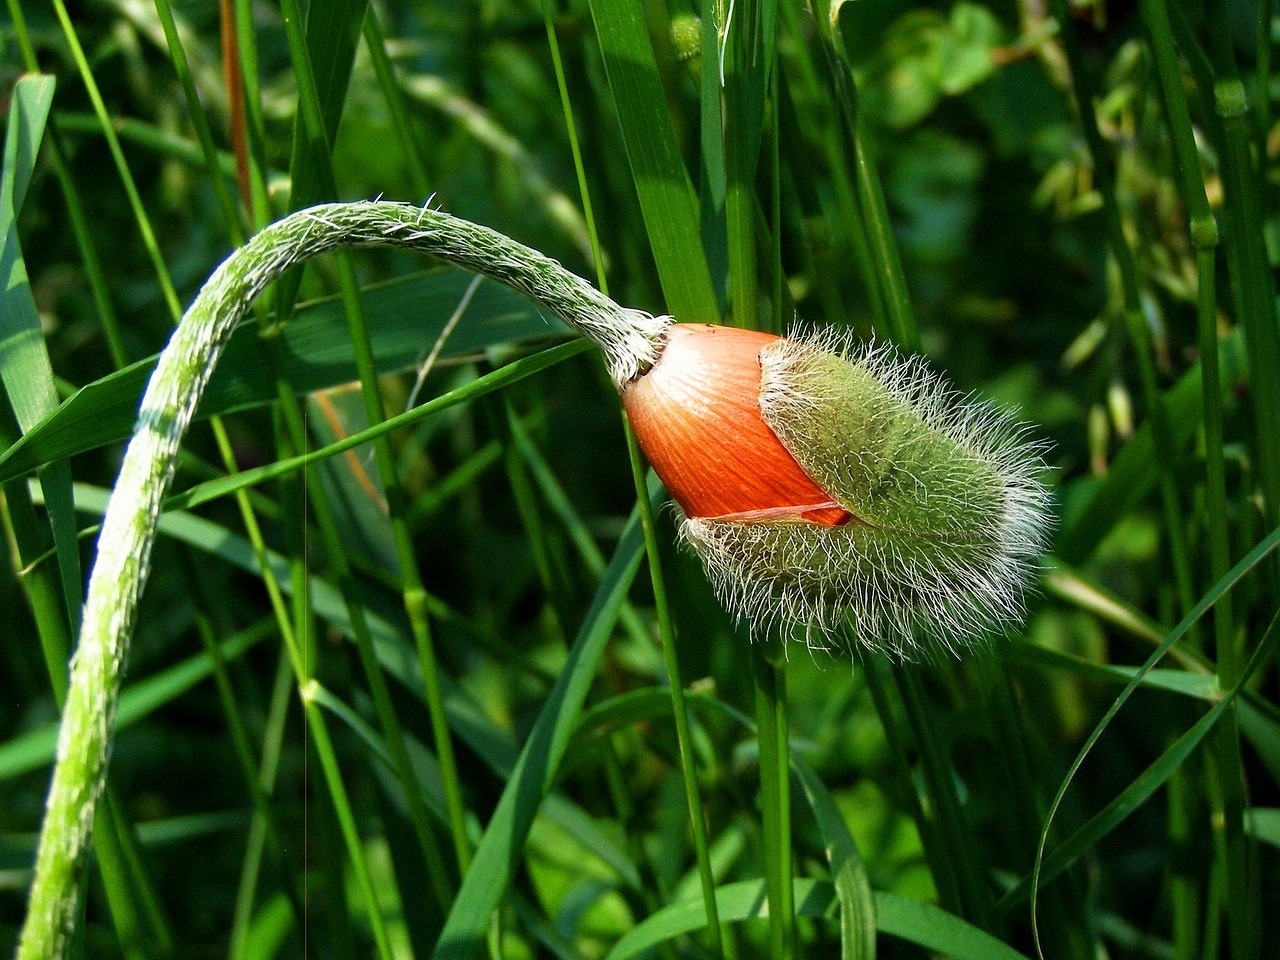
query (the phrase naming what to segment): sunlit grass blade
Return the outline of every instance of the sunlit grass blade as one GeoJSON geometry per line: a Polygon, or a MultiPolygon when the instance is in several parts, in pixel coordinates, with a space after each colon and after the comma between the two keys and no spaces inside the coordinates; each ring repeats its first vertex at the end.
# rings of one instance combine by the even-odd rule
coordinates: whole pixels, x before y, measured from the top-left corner
{"type": "MultiPolygon", "coordinates": [[[[25,434],[57,406],[57,395],[51,361],[29,280],[18,233],[17,219],[25,200],[54,92],[53,78],[34,76],[21,78],[12,92],[0,190],[0,274],[5,284],[0,296],[0,377],[19,428],[25,434]]],[[[69,463],[61,461],[45,465],[39,476],[45,492],[67,618],[73,632],[77,628],[82,597],[82,579],[71,492],[72,477],[69,463]]],[[[55,689],[61,676],[61,668],[55,676],[55,689]]]]}
{"type": "Polygon", "coordinates": [[[436,960],[471,957],[482,943],[493,913],[518,864],[518,858],[538,810],[555,776],[620,608],[641,561],[644,541],[639,523],[633,518],[617,547],[591,607],[582,624],[565,668],[544,704],[482,839],[433,955],[436,960]]]}
{"type": "MultiPolygon", "coordinates": [[[[209,677],[213,669],[211,658],[207,653],[199,653],[152,676],[133,680],[122,693],[117,720],[120,729],[125,729],[142,720],[209,677]]],[[[42,727],[25,732],[0,744],[0,782],[40,769],[53,762],[56,737],[56,727],[42,727]]],[[[223,660],[234,661],[270,635],[270,622],[263,621],[230,637],[221,644],[220,650],[223,660]]]]}
{"type": "MultiPolygon", "coordinates": [[[[1147,672],[1154,668],[1167,651],[1192,629],[1204,614],[1214,607],[1222,595],[1232,588],[1280,545],[1280,529],[1276,529],[1260,542],[1220,580],[1201,599],[1155,650],[1112,703],[1092,731],[1064,777],[1049,808],[1042,831],[1031,883],[1033,929],[1035,924],[1040,872],[1043,865],[1043,855],[1056,814],[1066,793],[1079,769],[1113,719],[1142,681],[1147,672]]],[[[1230,691],[1223,691],[1224,697],[1223,705],[1234,698],[1238,686],[1230,691]]],[[[1251,666],[1256,666],[1259,661],[1260,647],[1251,661],[1251,666]]],[[[1269,636],[1275,629],[1275,623],[1268,631],[1269,636]]]]}
{"type": "MultiPolygon", "coordinates": [[[[1235,699],[1239,686],[1218,699],[1212,708],[1181,736],[1152,764],[1127,786],[1125,790],[1038,863],[1038,873],[1033,879],[1040,886],[1046,885],[1128,818],[1177,772],[1195,749],[1214,728],[1235,699]]],[[[1028,877],[1020,882],[1002,898],[1000,905],[1007,908],[1023,901],[1030,895],[1033,878],[1028,877]]],[[[1274,621],[1258,649],[1271,649],[1280,633],[1274,621]]]]}
{"type": "MultiPolygon", "coordinates": [[[[278,398],[276,376],[282,374],[299,394],[342,385],[357,378],[342,302],[333,297],[299,307],[292,320],[280,331],[276,358],[262,348],[259,324],[242,325],[230,338],[223,361],[212,376],[196,416],[204,417],[271,404],[278,398]]],[[[0,481],[18,476],[44,464],[129,437],[139,399],[156,360],[151,357],[83,387],[29,432],[29,436],[0,455],[0,481]]],[[[366,307],[378,320],[370,325],[376,370],[385,374],[410,368],[421,354],[422,345],[440,332],[470,280],[456,270],[434,270],[370,288],[365,294],[366,307]]],[[[468,309],[467,320],[450,338],[442,355],[450,358],[543,336],[557,328],[534,312],[529,303],[499,284],[481,284],[468,309]]]]}
{"type": "MultiPolygon", "coordinates": [[[[881,932],[957,960],[1027,960],[1026,956],[982,930],[933,905],[886,893],[875,893],[876,928],[881,932]]],[[[617,943],[605,960],[630,960],[677,936],[698,930],[704,921],[700,901],[690,901],[673,905],[640,923],[617,943]]],[[[768,917],[763,881],[741,881],[718,887],[717,897],[722,915],[727,922],[739,922],[768,917]]],[[[831,882],[804,879],[795,881],[794,896],[798,915],[815,918],[827,916],[836,903],[836,892],[831,882]]]]}
{"type": "Polygon", "coordinates": [[[716,322],[718,309],[699,234],[697,201],[675,142],[666,101],[643,10],[627,0],[592,0],[590,7],[621,126],[634,181],[668,310],[680,321],[716,322]]]}
{"type": "Polygon", "coordinates": [[[1124,684],[1142,672],[1141,683],[1144,688],[1165,690],[1197,699],[1214,701],[1218,699],[1219,689],[1215,676],[1207,673],[1192,673],[1182,670],[1156,668],[1143,672],[1139,668],[1110,664],[1100,664],[1066,652],[1023,643],[1011,644],[1004,656],[1011,662],[1024,665],[1065,670],[1080,676],[1089,676],[1115,684],[1124,684]]]}

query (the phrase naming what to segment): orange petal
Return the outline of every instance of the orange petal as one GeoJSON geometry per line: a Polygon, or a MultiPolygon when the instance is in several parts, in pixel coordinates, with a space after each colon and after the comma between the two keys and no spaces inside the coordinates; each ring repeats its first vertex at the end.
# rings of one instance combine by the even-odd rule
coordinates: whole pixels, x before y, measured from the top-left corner
{"type": "Polygon", "coordinates": [[[826,525],[846,523],[851,516],[806,474],[760,415],[760,350],[780,338],[764,333],[706,324],[676,324],[669,328],[660,358],[647,373],[624,386],[622,400],[644,453],[679,505],[689,517],[762,520],[792,517],[826,525]]]}

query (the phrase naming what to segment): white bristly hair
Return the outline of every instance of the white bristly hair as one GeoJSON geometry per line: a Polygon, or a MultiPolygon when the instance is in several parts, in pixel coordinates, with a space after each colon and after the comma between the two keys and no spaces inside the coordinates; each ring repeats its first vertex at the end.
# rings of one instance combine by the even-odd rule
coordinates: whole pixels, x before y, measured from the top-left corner
{"type": "Polygon", "coordinates": [[[797,336],[762,351],[761,409],[765,419],[810,476],[855,518],[842,526],[823,526],[800,520],[747,523],[716,519],[685,519],[680,535],[700,556],[721,602],[756,633],[777,629],[800,635],[813,650],[842,644],[904,661],[956,655],[1020,623],[1038,557],[1046,549],[1050,496],[1044,484],[1043,445],[1028,439],[1026,427],[992,404],[957,394],[919,358],[905,357],[886,344],[855,344],[842,336],[797,336]]]}

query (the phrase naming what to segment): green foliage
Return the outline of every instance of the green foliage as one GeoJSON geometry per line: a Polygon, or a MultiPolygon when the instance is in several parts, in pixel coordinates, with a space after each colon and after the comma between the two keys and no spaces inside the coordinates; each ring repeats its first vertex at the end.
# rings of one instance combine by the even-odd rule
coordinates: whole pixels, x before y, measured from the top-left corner
{"type": "Polygon", "coordinates": [[[642,516],[615,394],[599,363],[529,302],[486,280],[466,303],[470,277],[394,250],[316,261],[277,287],[233,338],[187,444],[140,616],[74,952],[87,957],[494,957],[1035,956],[1127,956],[1263,958],[1280,948],[1280,703],[1274,659],[1277,577],[1276,248],[1275,2],[1011,5],[971,0],[662,4],[607,0],[404,3],[28,4],[10,0],[0,50],[8,124],[1,190],[0,473],[8,562],[0,566],[0,955],[17,942],[92,541],[145,378],[181,306],[245,235],[308,201],[380,196],[443,207],[552,255],[626,305],[687,320],[845,328],[923,352],[962,388],[1011,408],[1044,441],[1061,518],[1028,624],[968,661],[902,668],[814,656],[796,644],[756,722],[746,716],[769,683],[689,554],[674,546],[670,511],[642,516]],[[412,410],[415,366],[439,345],[412,410]]]}

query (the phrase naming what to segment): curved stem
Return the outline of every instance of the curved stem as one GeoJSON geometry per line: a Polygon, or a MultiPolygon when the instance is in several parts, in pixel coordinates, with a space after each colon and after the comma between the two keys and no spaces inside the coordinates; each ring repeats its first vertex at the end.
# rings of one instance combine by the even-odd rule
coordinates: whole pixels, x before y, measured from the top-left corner
{"type": "Polygon", "coordinates": [[[368,246],[392,246],[414,249],[497,280],[539,302],[603,350],[611,377],[620,384],[649,368],[669,319],[623,308],[558,263],[491,230],[442,213],[398,203],[360,202],[322,205],[294,213],[261,231],[217,268],[181,321],[151,377],[102,527],[58,741],[57,756],[37,856],[35,877],[17,954],[18,960],[58,960],[66,956],[78,911],[79,889],[96,803],[101,794],[122,673],[138,602],[144,586],[162,498],[173,476],[177,451],[228,335],[261,292],[291,266],[326,252],[368,246]]]}

